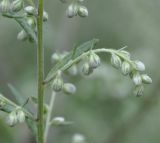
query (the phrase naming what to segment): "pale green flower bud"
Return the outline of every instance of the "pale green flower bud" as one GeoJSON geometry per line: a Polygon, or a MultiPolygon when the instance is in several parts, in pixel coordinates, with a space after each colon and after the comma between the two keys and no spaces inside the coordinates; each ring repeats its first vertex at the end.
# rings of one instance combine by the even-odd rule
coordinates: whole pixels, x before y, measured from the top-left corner
{"type": "Polygon", "coordinates": [[[77,66],[76,65],[72,65],[68,70],[68,73],[73,76],[77,75],[78,71],[77,66]]]}
{"type": "Polygon", "coordinates": [[[16,125],[17,123],[17,116],[15,111],[11,112],[7,117],[7,120],[6,121],[9,126],[11,126],[11,127],[16,125]]]}
{"type": "Polygon", "coordinates": [[[120,57],[115,54],[112,54],[111,59],[111,63],[114,67],[118,69],[119,68],[121,67],[122,63],[120,57]]]}
{"type": "Polygon", "coordinates": [[[146,74],[142,74],[144,75],[141,75],[142,79],[142,82],[146,84],[151,84],[152,83],[152,79],[146,74]]]}
{"type": "Polygon", "coordinates": [[[7,103],[4,101],[6,100],[0,99],[0,109],[4,109],[3,108],[7,103]]]}
{"type": "Polygon", "coordinates": [[[51,124],[56,125],[63,125],[65,123],[65,119],[62,117],[56,117],[52,119],[51,124]]]}
{"type": "Polygon", "coordinates": [[[121,50],[120,52],[121,54],[129,59],[130,59],[131,55],[130,57],[130,53],[124,50],[121,50]]]}
{"type": "Polygon", "coordinates": [[[141,75],[137,72],[133,74],[133,81],[136,86],[139,85],[143,84],[142,83],[142,80],[141,75]]]}
{"type": "Polygon", "coordinates": [[[74,85],[70,83],[65,83],[63,89],[63,91],[67,94],[74,94],[76,92],[76,88],[75,85],[74,85]]]}
{"type": "Polygon", "coordinates": [[[98,55],[92,52],[91,53],[89,56],[89,64],[90,68],[94,68],[93,69],[98,67],[100,64],[100,59],[98,55]]]}
{"type": "Polygon", "coordinates": [[[75,134],[72,139],[72,143],[85,143],[86,141],[85,142],[85,137],[81,134],[75,134]]]}
{"type": "Polygon", "coordinates": [[[24,1],[22,0],[14,0],[11,4],[11,8],[10,8],[13,12],[17,12],[21,10],[22,9],[24,5],[24,1]]]}
{"type": "Polygon", "coordinates": [[[122,70],[123,75],[128,75],[130,73],[131,69],[131,67],[129,63],[125,61],[122,63],[121,71],[122,70]]]}
{"type": "Polygon", "coordinates": [[[25,115],[24,111],[23,111],[20,109],[18,109],[17,112],[17,120],[19,123],[23,123],[25,120],[25,115]]]}
{"type": "Polygon", "coordinates": [[[28,38],[28,34],[23,30],[19,32],[17,36],[17,39],[23,41],[24,41],[28,38]]]}
{"type": "Polygon", "coordinates": [[[54,64],[55,63],[59,62],[61,60],[61,56],[59,54],[55,53],[53,55],[52,53],[51,60],[54,64]]]}
{"type": "Polygon", "coordinates": [[[48,14],[45,10],[43,13],[43,20],[44,22],[48,21],[48,14]]]}
{"type": "Polygon", "coordinates": [[[34,17],[27,17],[27,21],[28,25],[29,25],[33,28],[37,27],[36,26],[36,21],[34,17]]]}
{"type": "Polygon", "coordinates": [[[24,114],[23,110],[19,109],[17,111],[17,120],[20,124],[21,123],[25,122],[25,112],[24,114]]]}
{"type": "Polygon", "coordinates": [[[135,66],[136,70],[141,71],[145,71],[145,67],[144,63],[143,63],[140,61],[135,61],[134,64],[135,62],[135,66]]]}
{"type": "Polygon", "coordinates": [[[2,13],[6,13],[9,12],[10,8],[10,1],[8,0],[2,0],[0,4],[0,10],[2,13]]]}
{"type": "Polygon", "coordinates": [[[70,5],[69,5],[66,11],[66,14],[68,18],[72,18],[77,15],[78,9],[76,4],[72,4],[70,5]]]}
{"type": "Polygon", "coordinates": [[[61,76],[61,71],[58,71],[56,78],[54,79],[52,85],[52,89],[57,92],[60,92],[63,88],[63,84],[64,86],[63,80],[61,76]]]}
{"type": "Polygon", "coordinates": [[[62,90],[63,86],[63,80],[60,78],[55,78],[52,84],[52,87],[54,91],[58,92],[62,90]]]}
{"type": "Polygon", "coordinates": [[[89,74],[93,73],[93,69],[91,68],[90,67],[88,63],[87,62],[83,64],[82,69],[82,73],[85,75],[91,75],[89,74]]]}
{"type": "Polygon", "coordinates": [[[35,7],[31,6],[28,6],[24,8],[25,12],[30,15],[36,15],[37,13],[37,9],[36,11],[35,7]]]}
{"type": "Polygon", "coordinates": [[[88,15],[88,10],[85,6],[81,6],[81,4],[78,8],[78,15],[81,17],[87,17],[88,15]]]}
{"type": "Polygon", "coordinates": [[[136,86],[134,91],[134,95],[138,97],[143,96],[144,92],[144,88],[143,85],[138,85],[140,86],[136,86]]]}

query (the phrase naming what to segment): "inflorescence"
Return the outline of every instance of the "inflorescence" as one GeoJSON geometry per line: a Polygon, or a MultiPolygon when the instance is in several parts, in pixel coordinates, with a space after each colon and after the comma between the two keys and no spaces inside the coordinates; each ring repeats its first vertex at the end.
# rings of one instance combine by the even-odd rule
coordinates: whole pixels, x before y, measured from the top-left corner
{"type": "MultiPolygon", "coordinates": [[[[38,11],[36,7],[34,5],[34,3],[33,3],[29,5],[23,0],[13,0],[15,1],[7,0],[2,0],[0,3],[0,11],[3,16],[6,17],[15,19],[20,25],[23,29],[18,33],[17,38],[19,40],[25,41],[28,40],[31,42],[35,42],[37,41],[36,36],[37,38],[37,24],[36,19],[38,15],[38,11]]],[[[45,23],[48,19],[48,15],[46,11],[44,11],[43,14],[43,20],[45,23]]]]}
{"type": "MultiPolygon", "coordinates": [[[[129,76],[133,82],[135,86],[134,94],[138,97],[143,95],[144,93],[144,88],[143,84],[150,84],[152,83],[152,79],[146,74],[144,73],[145,69],[145,64],[138,60],[132,60],[129,52],[125,51],[124,49],[125,47],[119,50],[107,49],[104,49],[106,48],[92,50],[88,51],[77,57],[78,61],[82,61],[82,72],[84,75],[88,75],[92,74],[95,69],[99,67],[101,62],[100,58],[97,53],[110,53],[111,55],[111,63],[113,67],[117,69],[125,76],[129,76]]],[[[64,84],[63,81],[62,75],[63,71],[59,70],[57,73],[56,77],[52,80],[52,89],[57,92],[61,91],[62,90],[65,92],[67,89],[67,93],[72,93],[72,94],[76,91],[76,87],[72,84],[64,84]]],[[[60,54],[54,53],[52,56],[52,61],[56,61],[54,62],[57,63],[63,61],[63,54],[61,57],[60,54]]],[[[68,64],[73,65],[69,68],[71,69],[72,67],[76,68],[77,66],[77,61],[76,59],[68,64]]]]}

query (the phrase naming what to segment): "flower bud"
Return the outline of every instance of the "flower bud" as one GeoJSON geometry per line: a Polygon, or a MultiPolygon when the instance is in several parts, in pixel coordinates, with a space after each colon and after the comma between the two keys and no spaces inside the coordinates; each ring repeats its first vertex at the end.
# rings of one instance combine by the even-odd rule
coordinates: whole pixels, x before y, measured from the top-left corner
{"type": "Polygon", "coordinates": [[[134,95],[138,97],[143,96],[144,92],[144,88],[143,85],[138,85],[140,86],[136,86],[134,91],[134,95]]]}
{"type": "Polygon", "coordinates": [[[17,116],[15,111],[12,112],[7,116],[7,120],[6,121],[8,125],[12,127],[16,125],[17,123],[17,116]]]}
{"type": "Polygon", "coordinates": [[[75,85],[74,85],[70,83],[65,83],[63,89],[63,91],[67,94],[74,94],[76,92],[76,88],[75,85]]]}
{"type": "Polygon", "coordinates": [[[85,137],[83,135],[79,134],[75,134],[72,139],[72,143],[85,143],[85,137]]]}
{"type": "Polygon", "coordinates": [[[48,21],[48,13],[45,11],[43,11],[43,20],[44,22],[48,21]]]}
{"type": "Polygon", "coordinates": [[[18,109],[17,112],[17,120],[19,123],[23,123],[25,120],[25,115],[24,111],[23,111],[20,109],[18,109]]]}
{"type": "Polygon", "coordinates": [[[89,74],[93,73],[93,69],[91,68],[90,67],[88,63],[87,62],[83,64],[82,69],[82,73],[85,75],[91,75],[89,74]]]}
{"type": "Polygon", "coordinates": [[[91,53],[89,56],[89,64],[90,68],[94,68],[93,69],[98,67],[100,64],[100,60],[99,56],[92,52],[91,53]]]}
{"type": "Polygon", "coordinates": [[[142,83],[142,80],[141,75],[137,72],[133,74],[133,81],[136,86],[139,85],[143,84],[142,83]]]}
{"type": "Polygon", "coordinates": [[[78,9],[78,15],[81,17],[87,17],[88,15],[88,9],[84,6],[79,6],[78,9]]]}
{"type": "Polygon", "coordinates": [[[73,76],[77,75],[78,72],[77,67],[76,65],[72,65],[68,70],[68,73],[73,76]]]}
{"type": "Polygon", "coordinates": [[[142,82],[146,84],[151,84],[152,83],[152,79],[146,74],[142,74],[144,75],[141,75],[142,79],[142,82]]]}
{"type": "Polygon", "coordinates": [[[114,67],[118,69],[119,68],[121,67],[122,63],[120,57],[114,54],[112,54],[111,59],[111,63],[114,67]]]}
{"type": "Polygon", "coordinates": [[[7,103],[2,99],[0,99],[0,109],[4,109],[3,108],[7,103]]]}
{"type": "Polygon", "coordinates": [[[61,56],[59,54],[55,53],[53,54],[52,55],[51,59],[53,63],[56,63],[60,61],[61,60],[61,56]]]}
{"type": "Polygon", "coordinates": [[[66,11],[66,14],[68,18],[72,18],[77,15],[77,13],[78,9],[76,4],[73,4],[69,5],[66,11]]]}
{"type": "Polygon", "coordinates": [[[27,17],[27,21],[28,25],[32,27],[33,28],[37,27],[36,26],[36,22],[34,18],[35,17],[27,17]]]}
{"type": "Polygon", "coordinates": [[[122,63],[121,71],[122,70],[123,75],[128,75],[130,73],[131,69],[131,67],[129,63],[125,61],[122,63]]]}
{"type": "Polygon", "coordinates": [[[32,6],[28,6],[24,8],[25,12],[30,15],[35,15],[36,13],[36,9],[32,6]]]}
{"type": "Polygon", "coordinates": [[[140,61],[135,61],[134,64],[135,62],[135,66],[136,70],[140,71],[144,71],[145,70],[145,66],[144,63],[143,63],[140,61]]]}
{"type": "Polygon", "coordinates": [[[10,1],[8,0],[2,0],[0,4],[0,10],[2,13],[6,13],[9,12],[10,8],[10,1]]]}
{"type": "Polygon", "coordinates": [[[58,125],[63,125],[65,123],[65,119],[62,117],[57,117],[53,118],[53,120],[51,122],[51,124],[58,125]]]}
{"type": "Polygon", "coordinates": [[[22,0],[14,0],[11,4],[11,8],[10,8],[13,12],[17,12],[21,10],[22,9],[24,5],[24,1],[22,0]]]}
{"type": "Polygon", "coordinates": [[[27,33],[23,30],[19,32],[17,36],[17,39],[23,41],[25,41],[28,37],[27,33]]]}
{"type": "Polygon", "coordinates": [[[52,85],[52,89],[57,92],[61,91],[63,87],[63,80],[61,76],[61,72],[59,71],[57,74],[56,78],[54,79],[52,85]]]}
{"type": "Polygon", "coordinates": [[[130,53],[124,50],[121,50],[120,53],[124,55],[123,56],[127,57],[129,60],[131,56],[130,57],[130,53]]]}

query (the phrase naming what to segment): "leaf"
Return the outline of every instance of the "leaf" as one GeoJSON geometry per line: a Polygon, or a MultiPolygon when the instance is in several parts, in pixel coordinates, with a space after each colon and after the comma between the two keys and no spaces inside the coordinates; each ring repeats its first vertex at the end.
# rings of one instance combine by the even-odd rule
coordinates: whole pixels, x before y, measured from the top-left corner
{"type": "MultiPolygon", "coordinates": [[[[68,54],[59,62],[51,69],[46,78],[44,82],[45,83],[49,82],[53,79],[56,74],[58,70],[62,70],[62,67],[64,72],[66,70],[70,67],[65,67],[65,65],[69,63],[71,61],[75,59],[84,53],[90,50],[95,47],[95,46],[99,41],[98,39],[95,39],[91,40],[75,48],[68,54]]],[[[72,66],[72,65],[73,64],[69,65],[72,66]]]]}
{"type": "Polygon", "coordinates": [[[26,122],[29,128],[32,132],[35,137],[37,137],[37,127],[35,121],[31,120],[30,118],[26,118],[26,122]]]}
{"type": "Polygon", "coordinates": [[[8,84],[9,89],[10,89],[14,96],[17,102],[20,106],[23,106],[24,104],[27,100],[27,98],[26,97],[21,95],[11,84],[8,84]]]}
{"type": "Polygon", "coordinates": [[[7,113],[9,113],[13,111],[15,107],[10,104],[10,102],[13,102],[11,101],[4,96],[0,93],[0,101],[5,101],[5,105],[1,107],[0,108],[1,111],[3,111],[7,113]]]}
{"type": "Polygon", "coordinates": [[[34,96],[31,96],[31,101],[36,104],[38,103],[38,98],[34,96]]]}

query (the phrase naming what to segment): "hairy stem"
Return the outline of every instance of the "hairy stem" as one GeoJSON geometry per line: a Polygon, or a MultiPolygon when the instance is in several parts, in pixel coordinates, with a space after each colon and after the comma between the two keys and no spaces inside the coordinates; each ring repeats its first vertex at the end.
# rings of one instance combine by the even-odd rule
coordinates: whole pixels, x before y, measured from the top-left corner
{"type": "Polygon", "coordinates": [[[44,88],[43,84],[44,76],[44,57],[43,40],[43,2],[44,4],[43,0],[39,0],[38,9],[37,26],[38,35],[37,52],[37,60],[38,68],[37,66],[38,70],[38,143],[44,143],[44,117],[43,113],[44,109],[43,111],[44,105],[43,107],[44,103],[44,88]]]}
{"type": "Polygon", "coordinates": [[[50,127],[50,122],[53,108],[56,95],[56,94],[53,90],[50,101],[49,108],[47,115],[46,123],[45,132],[45,137],[44,135],[45,139],[45,142],[47,143],[47,139],[50,127]]]}

